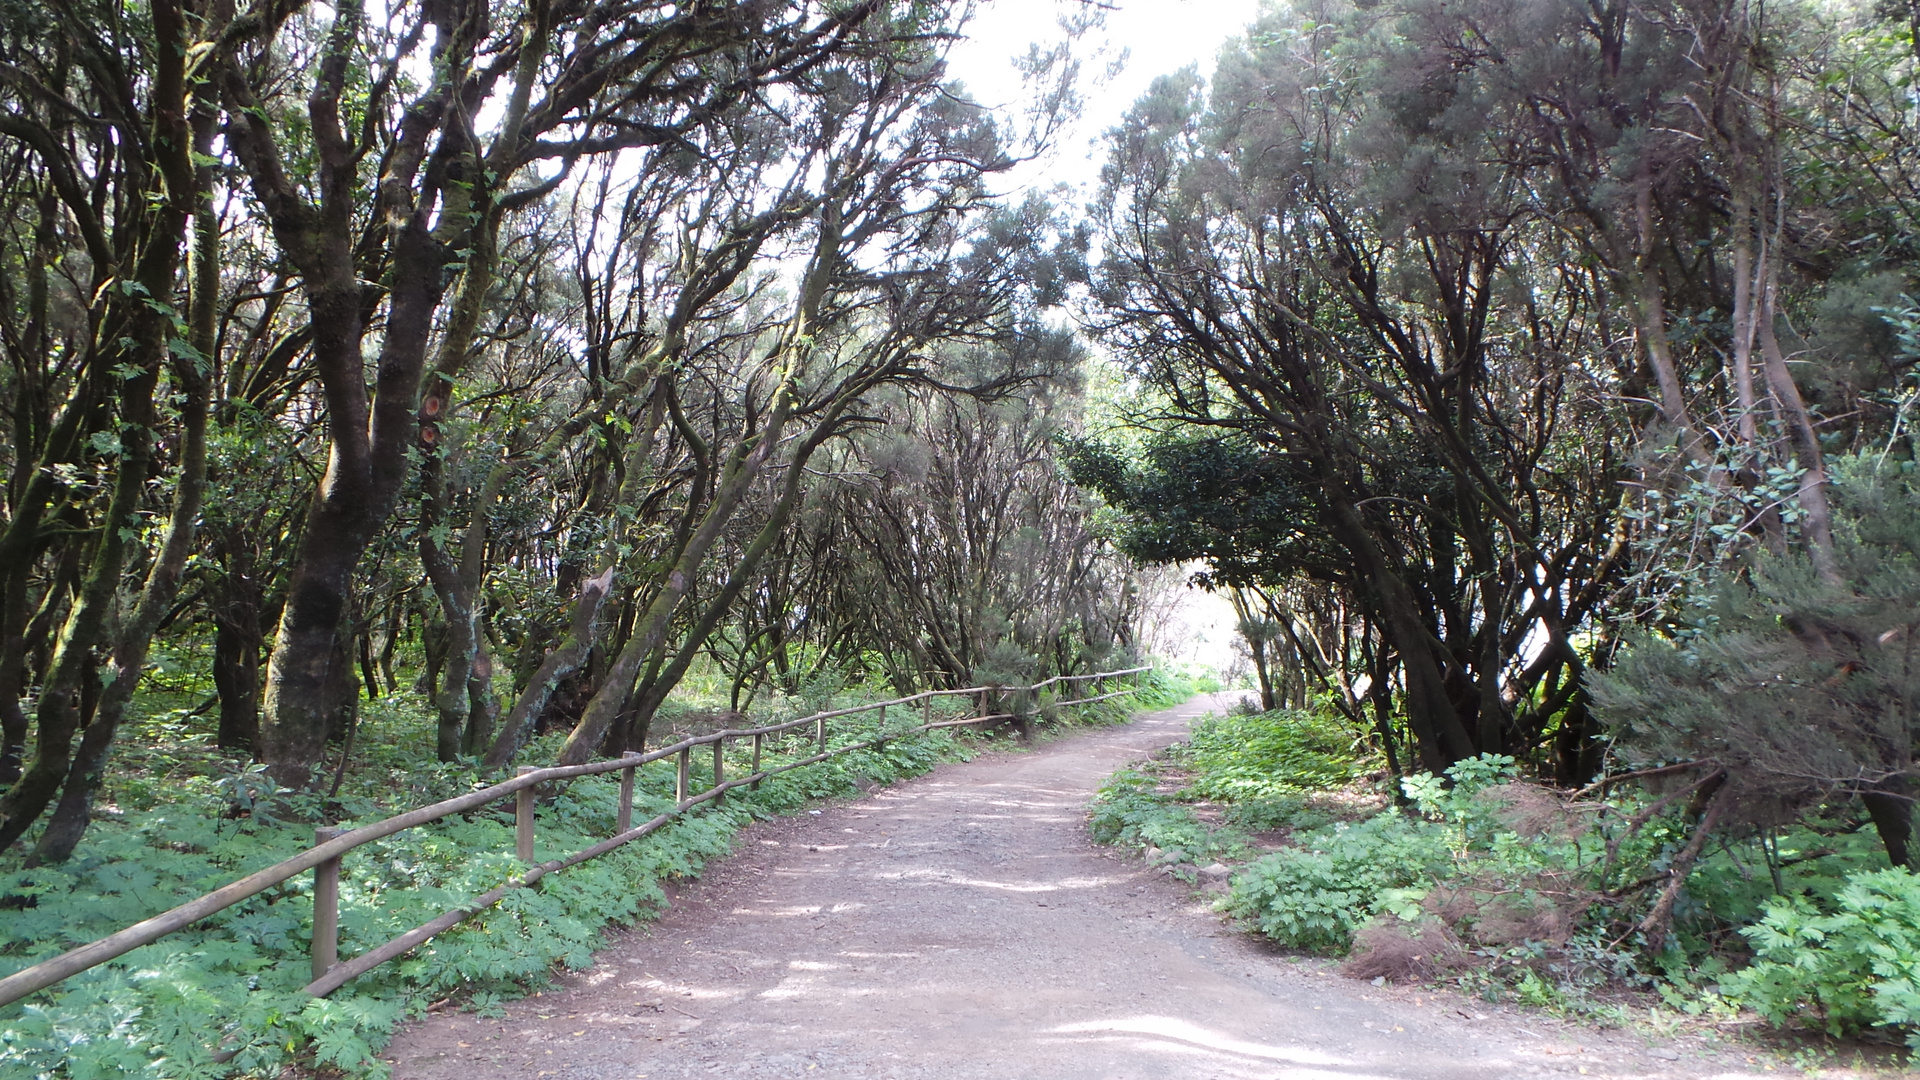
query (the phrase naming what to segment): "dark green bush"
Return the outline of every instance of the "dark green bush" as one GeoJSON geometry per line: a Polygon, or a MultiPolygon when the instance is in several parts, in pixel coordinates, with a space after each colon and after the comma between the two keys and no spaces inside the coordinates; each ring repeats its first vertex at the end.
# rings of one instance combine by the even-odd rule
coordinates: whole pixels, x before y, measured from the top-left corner
{"type": "Polygon", "coordinates": [[[1434,824],[1389,813],[1354,824],[1341,823],[1295,838],[1299,846],[1268,854],[1235,875],[1222,909],[1244,920],[1280,944],[1314,952],[1341,954],[1349,948],[1355,931],[1377,913],[1389,890],[1408,888],[1448,874],[1453,862],[1446,831],[1434,824]]]}

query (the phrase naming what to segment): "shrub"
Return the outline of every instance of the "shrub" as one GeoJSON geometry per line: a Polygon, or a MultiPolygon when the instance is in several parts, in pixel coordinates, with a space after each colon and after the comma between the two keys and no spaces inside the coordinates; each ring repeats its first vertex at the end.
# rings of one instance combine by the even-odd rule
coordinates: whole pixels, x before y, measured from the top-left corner
{"type": "Polygon", "coordinates": [[[1347,951],[1358,928],[1378,912],[1388,890],[1407,888],[1450,872],[1452,858],[1445,830],[1434,824],[1389,813],[1355,824],[1340,824],[1296,838],[1303,846],[1267,854],[1234,877],[1222,909],[1249,921],[1262,933],[1286,946],[1337,955],[1347,951]]]}
{"type": "Polygon", "coordinates": [[[1186,668],[1157,663],[1152,669],[1134,677],[1135,693],[1128,699],[1134,708],[1149,710],[1173,707],[1183,703],[1199,693],[1218,689],[1218,681],[1203,672],[1197,673],[1186,668]]]}
{"type": "MultiPolygon", "coordinates": [[[[1438,918],[1447,934],[1482,945],[1509,946],[1535,940],[1556,946],[1565,942],[1587,902],[1578,883],[1578,829],[1567,824],[1559,799],[1513,783],[1513,758],[1488,755],[1455,764],[1444,781],[1427,775],[1408,778],[1403,785],[1423,817],[1384,813],[1354,825],[1340,824],[1295,834],[1297,846],[1267,855],[1235,877],[1223,907],[1283,944],[1319,952],[1345,953],[1353,944],[1355,933],[1373,917],[1387,911],[1405,922],[1438,918]]],[[[1434,958],[1432,953],[1387,936],[1375,935],[1368,949],[1434,958]]]]}
{"type": "Polygon", "coordinates": [[[1722,989],[1779,1027],[1811,1013],[1828,1033],[1842,1036],[1875,1026],[1907,1029],[1908,1044],[1920,1050],[1920,877],[1899,868],[1851,874],[1836,895],[1831,913],[1823,912],[1805,898],[1793,897],[1769,905],[1759,923],[1741,930],[1755,948],[1756,962],[1722,980],[1722,989]]]}
{"type": "Polygon", "coordinates": [[[1235,854],[1242,842],[1234,833],[1211,828],[1194,817],[1190,810],[1156,791],[1157,779],[1147,773],[1129,769],[1115,774],[1097,793],[1089,817],[1089,832],[1097,842],[1159,848],[1165,854],[1162,861],[1174,863],[1205,863],[1218,856],[1235,854]]]}
{"type": "Polygon", "coordinates": [[[1188,790],[1191,795],[1226,802],[1245,802],[1345,787],[1373,766],[1372,755],[1356,751],[1356,742],[1335,713],[1326,709],[1280,710],[1250,715],[1211,716],[1193,725],[1187,758],[1195,776],[1188,790]]]}

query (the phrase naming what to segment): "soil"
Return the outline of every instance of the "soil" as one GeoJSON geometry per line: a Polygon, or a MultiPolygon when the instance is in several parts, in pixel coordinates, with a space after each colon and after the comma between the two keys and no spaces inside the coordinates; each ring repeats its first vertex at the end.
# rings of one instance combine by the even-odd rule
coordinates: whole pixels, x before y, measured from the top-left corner
{"type": "Polygon", "coordinates": [[[1786,1063],[1739,1042],[1692,1035],[1663,1040],[1627,1030],[1600,1030],[1442,992],[1348,980],[1324,962],[1281,955],[1211,912],[1209,898],[1125,852],[1091,843],[1084,830],[1085,804],[1107,775],[1182,738],[1189,720],[1225,703],[1206,696],[1119,727],[1072,734],[1027,750],[996,751],[816,812],[757,824],[741,834],[736,852],[679,892],[661,919],[614,942],[591,968],[508,1007],[504,1020],[440,1012],[400,1032],[386,1054],[397,1080],[626,1080],[694,1077],[1005,1078],[1249,1078],[1718,1077],[1782,1070],[1786,1063]]]}

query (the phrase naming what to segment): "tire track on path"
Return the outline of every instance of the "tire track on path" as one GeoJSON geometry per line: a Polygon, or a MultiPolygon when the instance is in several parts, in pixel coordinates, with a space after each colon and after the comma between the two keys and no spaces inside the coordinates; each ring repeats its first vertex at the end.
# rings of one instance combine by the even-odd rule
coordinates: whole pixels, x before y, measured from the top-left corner
{"type": "Polygon", "coordinates": [[[1310,1080],[1534,1076],[1701,1077],[1748,1074],[1744,1058],[1500,1011],[1479,1001],[1344,980],[1320,963],[1287,958],[1228,928],[1181,884],[1085,837],[1084,805],[1111,772],[1183,737],[1190,720],[1239,695],[1204,695],[1174,709],[1144,714],[1126,726],[1067,735],[1030,751],[995,751],[814,814],[759,823],[742,833],[735,856],[711,864],[661,918],[604,950],[594,967],[509,1007],[504,1021],[441,1013],[401,1031],[386,1054],[397,1080],[628,1080],[700,1077],[1019,1078],[1114,1080],[1187,1077],[1310,1080]]]}

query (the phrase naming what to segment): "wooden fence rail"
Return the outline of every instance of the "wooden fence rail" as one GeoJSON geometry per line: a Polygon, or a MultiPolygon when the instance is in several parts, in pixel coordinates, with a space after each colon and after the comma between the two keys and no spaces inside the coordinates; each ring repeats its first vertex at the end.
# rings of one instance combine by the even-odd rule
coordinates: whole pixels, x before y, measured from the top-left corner
{"type": "MultiPolygon", "coordinates": [[[[1035,693],[1057,684],[1117,678],[1151,670],[1145,667],[1053,678],[1025,687],[992,686],[930,691],[749,729],[727,729],[685,739],[647,753],[630,753],[612,760],[555,768],[522,767],[510,780],[353,829],[317,829],[313,848],[153,917],[0,979],[0,1007],[166,936],[307,871],[315,871],[311,994],[323,997],[347,982],[486,910],[514,889],[532,885],[545,876],[595,858],[654,831],[701,804],[720,801],[733,788],[758,785],[765,778],[913,734],[951,727],[1021,719],[1013,713],[988,714],[985,705],[989,693],[1035,693]],[[341,858],[354,848],[443,818],[488,806],[512,795],[515,802],[517,857],[530,868],[507,882],[410,931],[345,962],[338,961],[338,887],[341,858]],[[616,835],[581,851],[533,866],[535,790],[539,785],[617,771],[622,772],[616,835]],[[632,827],[634,776],[640,765],[677,758],[675,808],[632,827]],[[767,769],[760,766],[764,739],[812,725],[816,754],[767,769]],[[883,731],[872,739],[828,749],[827,720],[876,711],[880,711],[883,731]],[[730,780],[725,776],[724,747],[728,740],[752,739],[752,764],[748,774],[730,780]],[[932,721],[932,702],[942,696],[976,697],[979,714],[953,720],[932,721]],[[703,792],[690,794],[692,750],[705,744],[713,749],[714,784],[703,792]],[[921,704],[923,723],[893,731],[884,730],[886,708],[921,704]]],[[[1055,707],[1090,704],[1136,692],[1131,688],[1048,704],[1055,707]]]]}

